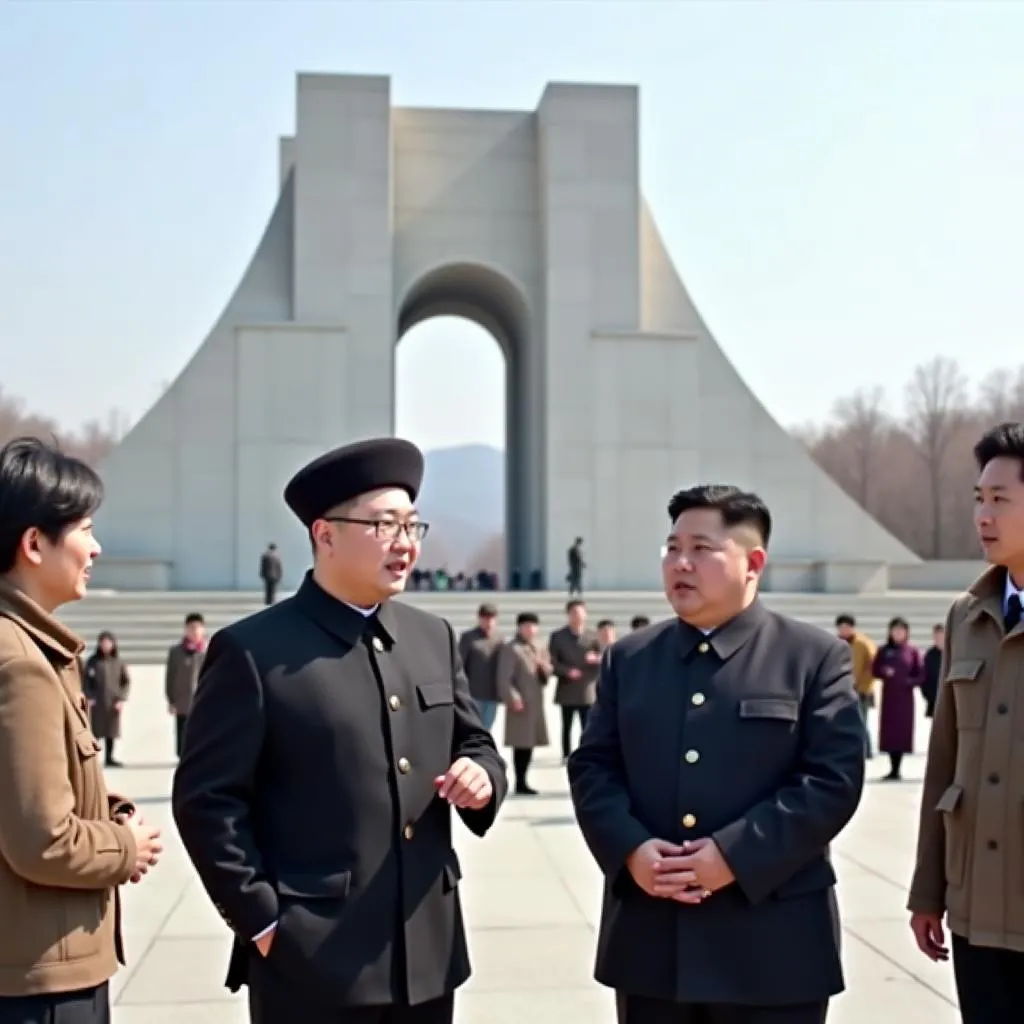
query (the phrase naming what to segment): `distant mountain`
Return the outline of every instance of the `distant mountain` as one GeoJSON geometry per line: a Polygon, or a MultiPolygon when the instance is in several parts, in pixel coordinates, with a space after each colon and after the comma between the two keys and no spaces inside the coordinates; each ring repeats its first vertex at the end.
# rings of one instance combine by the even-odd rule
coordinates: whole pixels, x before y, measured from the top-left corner
{"type": "MultiPolygon", "coordinates": [[[[425,452],[426,467],[423,490],[418,503],[423,518],[432,524],[419,565],[427,568],[445,567],[452,572],[480,568],[473,563],[483,550],[494,552],[500,551],[504,545],[499,543],[505,524],[505,453],[485,445],[467,445],[425,452]]],[[[490,567],[504,575],[505,565],[497,565],[490,567]]]]}

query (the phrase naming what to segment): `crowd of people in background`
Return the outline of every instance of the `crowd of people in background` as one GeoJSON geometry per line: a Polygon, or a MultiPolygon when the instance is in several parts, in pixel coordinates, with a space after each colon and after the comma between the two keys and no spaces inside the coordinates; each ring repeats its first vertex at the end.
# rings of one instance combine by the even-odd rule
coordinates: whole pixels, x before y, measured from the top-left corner
{"type": "Polygon", "coordinates": [[[933,625],[931,645],[924,653],[910,641],[910,627],[905,619],[898,616],[890,620],[885,641],[879,646],[866,634],[858,629],[855,616],[843,613],[836,617],[836,634],[850,645],[855,685],[865,729],[866,756],[870,759],[874,754],[869,713],[878,706],[878,750],[889,757],[890,769],[884,781],[902,781],[902,758],[914,752],[914,736],[917,713],[917,692],[922,696],[926,716],[932,719],[938,694],[945,629],[942,623],[933,625]],[[880,701],[877,694],[879,681],[881,685],[880,701]]]}
{"type": "MultiPolygon", "coordinates": [[[[835,621],[839,638],[769,608],[758,596],[772,533],[772,514],[759,496],[730,485],[698,485],[671,496],[661,561],[663,589],[674,615],[617,639],[614,621],[590,625],[583,597],[570,596],[562,623],[542,643],[539,616],[523,608],[506,640],[494,604],[480,605],[477,626],[456,641],[449,624],[400,596],[426,530],[415,510],[425,460],[414,444],[391,438],[367,440],[328,453],[298,471],[284,491],[285,503],[311,533],[314,565],[293,597],[219,630],[207,647],[202,615],[189,615],[166,660],[166,696],[179,760],[170,790],[173,823],[204,888],[233,935],[226,987],[248,986],[252,1020],[270,1024],[301,1020],[452,1024],[455,994],[470,972],[451,817],[482,838],[493,826],[510,782],[493,733],[500,705],[519,796],[535,795],[529,775],[534,750],[550,744],[544,710],[550,681],[561,716],[561,747],[576,824],[605,881],[594,977],[614,991],[620,1020],[640,1024],[699,1019],[714,1024],[821,1024],[845,984],[831,843],[858,810],[871,743],[866,722],[880,681],[878,745],[895,780],[913,743],[917,689],[933,719],[919,809],[915,863],[906,901],[910,931],[924,957],[951,962],[963,1024],[1016,1024],[1024,1001],[1024,925],[1021,744],[1024,719],[1024,423],[1003,423],[977,441],[973,522],[989,567],[955,600],[927,653],[912,645],[907,621],[895,617],[877,649],[849,614],[835,621]]],[[[83,664],[84,643],[55,616],[58,608],[84,597],[100,547],[92,526],[104,489],[94,470],[35,439],[25,437],[0,448],[0,911],[0,1024],[109,1024],[109,983],[122,961],[120,886],[142,883],[162,857],[162,836],[127,796],[108,790],[99,752],[111,768],[131,681],[114,636],[105,632],[83,664]]]]}

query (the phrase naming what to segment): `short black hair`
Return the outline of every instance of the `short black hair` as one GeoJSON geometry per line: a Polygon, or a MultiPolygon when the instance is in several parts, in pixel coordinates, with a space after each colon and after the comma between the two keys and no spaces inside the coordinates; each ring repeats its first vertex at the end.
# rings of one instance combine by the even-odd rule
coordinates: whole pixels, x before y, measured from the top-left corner
{"type": "Polygon", "coordinates": [[[932,628],[933,633],[937,631],[945,631],[945,623],[935,623],[932,628]]]}
{"type": "Polygon", "coordinates": [[[848,613],[842,613],[835,618],[835,627],[848,626],[852,628],[856,626],[856,621],[854,616],[848,613]]]}
{"type": "Polygon", "coordinates": [[[196,612],[188,614],[185,619],[185,625],[187,626],[195,623],[202,624],[206,624],[203,615],[196,612]]]}
{"type": "Polygon", "coordinates": [[[586,607],[585,601],[579,598],[573,598],[566,603],[565,610],[567,614],[577,607],[586,607]]]}
{"type": "Polygon", "coordinates": [[[636,630],[650,625],[650,617],[643,615],[636,615],[631,620],[630,625],[631,629],[636,630]]]}
{"type": "Polygon", "coordinates": [[[535,613],[529,612],[522,612],[517,615],[516,624],[517,626],[525,624],[539,624],[539,618],[535,613]]]}
{"type": "Polygon", "coordinates": [[[772,527],[771,515],[764,501],[757,494],[743,491],[734,486],[709,484],[681,490],[673,495],[668,505],[669,521],[674,524],[682,513],[694,509],[712,509],[717,510],[728,528],[744,525],[754,528],[758,533],[764,546],[768,546],[772,527]]]}
{"type": "Polygon", "coordinates": [[[987,431],[975,445],[973,453],[980,472],[995,458],[1004,457],[1018,460],[1020,478],[1024,482],[1024,423],[1016,422],[1004,422],[987,431]]]}
{"type": "Polygon", "coordinates": [[[613,620],[609,619],[601,619],[597,624],[597,628],[598,630],[609,627],[614,627],[615,624],[613,620]]]}
{"type": "Polygon", "coordinates": [[[18,437],[6,443],[0,451],[0,573],[10,572],[15,565],[17,551],[26,530],[36,528],[54,544],[58,543],[67,529],[93,515],[103,501],[104,489],[98,474],[84,462],[60,451],[58,446],[33,437],[18,437]]]}

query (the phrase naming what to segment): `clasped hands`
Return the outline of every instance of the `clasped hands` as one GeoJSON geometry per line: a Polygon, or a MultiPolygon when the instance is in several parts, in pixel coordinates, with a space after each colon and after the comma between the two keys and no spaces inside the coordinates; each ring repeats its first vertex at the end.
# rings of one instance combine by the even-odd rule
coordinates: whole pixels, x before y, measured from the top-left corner
{"type": "Polygon", "coordinates": [[[633,851],[627,859],[626,865],[637,885],[652,897],[670,899],[683,904],[699,904],[710,895],[734,881],[734,876],[717,845],[711,838],[703,838],[685,842],[681,845],[655,838],[647,841],[633,851]]]}

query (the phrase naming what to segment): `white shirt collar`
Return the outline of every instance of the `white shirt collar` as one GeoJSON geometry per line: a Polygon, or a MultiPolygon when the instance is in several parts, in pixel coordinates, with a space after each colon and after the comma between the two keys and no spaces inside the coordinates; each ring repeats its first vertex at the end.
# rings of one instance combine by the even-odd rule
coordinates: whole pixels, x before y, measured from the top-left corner
{"type": "Polygon", "coordinates": [[[352,604],[346,601],[341,602],[346,605],[366,618],[368,618],[375,614],[379,607],[379,604],[367,609],[352,604]]]}
{"type": "Polygon", "coordinates": [[[1024,588],[1020,588],[1016,587],[1009,572],[1007,570],[1003,606],[1004,615],[1008,610],[1011,597],[1016,594],[1024,605],[1024,588]]]}

